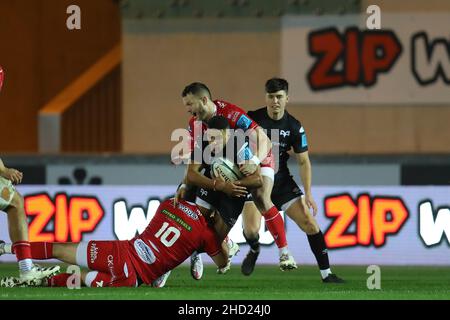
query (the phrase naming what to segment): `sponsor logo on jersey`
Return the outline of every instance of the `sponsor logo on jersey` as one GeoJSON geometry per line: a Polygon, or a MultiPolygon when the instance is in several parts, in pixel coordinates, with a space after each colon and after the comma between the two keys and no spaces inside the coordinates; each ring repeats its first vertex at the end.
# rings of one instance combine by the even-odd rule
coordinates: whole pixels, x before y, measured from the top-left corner
{"type": "Polygon", "coordinates": [[[238,152],[237,157],[238,163],[251,159],[253,156],[253,154],[250,148],[249,147],[247,141],[243,146],[238,152]]]}
{"type": "Polygon", "coordinates": [[[95,242],[92,242],[90,248],[90,263],[93,264],[96,260],[98,256],[98,247],[97,247],[95,242]]]}
{"type": "MultiPolygon", "coordinates": [[[[173,213],[165,209],[163,209],[162,212],[164,214],[169,218],[181,226],[185,229],[190,232],[192,229],[193,228],[180,217],[173,213]]],[[[196,217],[197,218],[193,218],[194,220],[198,220],[198,217],[195,213],[196,217]]]]}
{"type": "Polygon", "coordinates": [[[184,204],[179,203],[178,205],[179,209],[185,213],[187,215],[194,220],[198,220],[199,219],[197,213],[195,213],[192,209],[188,207],[183,205],[184,204]]]}
{"type": "Polygon", "coordinates": [[[305,131],[303,127],[303,126],[299,129],[299,133],[304,133],[305,131]]]}
{"type": "Polygon", "coordinates": [[[136,252],[141,260],[147,264],[151,264],[155,262],[156,258],[153,252],[149,246],[143,241],[141,239],[137,239],[134,243],[134,247],[136,252]]]}
{"type": "Polygon", "coordinates": [[[239,112],[235,111],[237,112],[234,112],[230,118],[232,122],[235,122],[238,116],[239,116],[239,112]]]}
{"type": "Polygon", "coordinates": [[[285,138],[289,136],[290,136],[290,131],[288,130],[284,131],[286,130],[280,130],[280,135],[284,137],[285,138]]]}
{"type": "Polygon", "coordinates": [[[237,122],[236,126],[238,126],[236,127],[244,130],[244,131],[248,129],[250,126],[252,122],[252,120],[245,115],[242,115],[237,122]]]}
{"type": "Polygon", "coordinates": [[[303,148],[308,146],[306,135],[304,135],[306,134],[302,135],[301,140],[301,147],[303,148]]]}
{"type": "Polygon", "coordinates": [[[107,258],[107,266],[110,272],[111,276],[111,283],[116,280],[117,277],[114,270],[114,259],[113,255],[108,255],[107,258]]]}

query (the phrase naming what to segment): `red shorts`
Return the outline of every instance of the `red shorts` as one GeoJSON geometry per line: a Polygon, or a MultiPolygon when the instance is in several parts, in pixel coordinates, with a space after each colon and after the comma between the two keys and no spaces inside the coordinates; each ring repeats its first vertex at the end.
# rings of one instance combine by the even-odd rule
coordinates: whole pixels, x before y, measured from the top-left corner
{"type": "Polygon", "coordinates": [[[90,241],[87,246],[87,264],[90,270],[96,270],[88,274],[86,278],[86,285],[92,287],[136,287],[138,284],[137,275],[135,270],[128,255],[129,247],[128,241],[90,241]]]}

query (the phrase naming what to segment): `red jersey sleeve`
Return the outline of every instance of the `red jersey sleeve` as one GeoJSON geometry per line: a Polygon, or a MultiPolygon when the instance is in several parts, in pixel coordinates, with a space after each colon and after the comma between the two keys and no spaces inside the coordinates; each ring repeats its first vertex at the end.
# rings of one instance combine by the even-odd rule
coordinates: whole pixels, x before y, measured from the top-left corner
{"type": "Polygon", "coordinates": [[[217,238],[215,234],[210,228],[206,226],[205,228],[204,237],[204,246],[203,248],[206,253],[210,256],[214,256],[218,254],[221,250],[221,244],[217,238]]]}
{"type": "Polygon", "coordinates": [[[217,115],[223,116],[227,118],[231,129],[241,129],[245,131],[256,128],[258,125],[244,110],[237,106],[233,104],[224,101],[218,100],[213,101],[217,107],[217,115]]]}

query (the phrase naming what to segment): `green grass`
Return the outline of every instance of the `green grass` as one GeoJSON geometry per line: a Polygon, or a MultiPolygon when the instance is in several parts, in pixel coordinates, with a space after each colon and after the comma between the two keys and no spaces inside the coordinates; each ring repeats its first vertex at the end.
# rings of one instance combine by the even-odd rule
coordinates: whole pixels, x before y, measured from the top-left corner
{"type": "MultiPolygon", "coordinates": [[[[0,288],[0,299],[138,299],[189,300],[239,300],[256,299],[260,300],[339,299],[450,299],[450,268],[436,267],[381,267],[381,290],[368,290],[366,284],[368,276],[365,266],[336,266],[332,270],[347,281],[345,284],[322,284],[317,268],[312,266],[302,266],[296,270],[288,272],[280,272],[276,266],[258,266],[250,277],[246,277],[241,274],[239,266],[234,265],[227,275],[217,275],[213,266],[207,266],[202,281],[196,281],[191,278],[188,266],[182,266],[173,271],[165,287],[161,289],[157,289],[143,286],[139,288],[83,288],[79,290],[70,290],[66,288],[0,288]]],[[[16,274],[16,264],[0,264],[0,277],[16,274]]],[[[64,271],[66,266],[61,266],[64,271]]]]}

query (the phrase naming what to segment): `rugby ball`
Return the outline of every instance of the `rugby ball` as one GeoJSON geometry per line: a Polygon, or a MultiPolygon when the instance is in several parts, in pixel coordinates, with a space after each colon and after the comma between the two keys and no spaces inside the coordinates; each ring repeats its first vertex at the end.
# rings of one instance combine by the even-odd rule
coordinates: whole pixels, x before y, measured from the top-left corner
{"type": "Polygon", "coordinates": [[[229,160],[225,158],[216,158],[211,165],[211,173],[214,178],[222,177],[224,181],[228,182],[232,182],[240,179],[245,176],[240,172],[239,168],[236,164],[229,160]]]}

